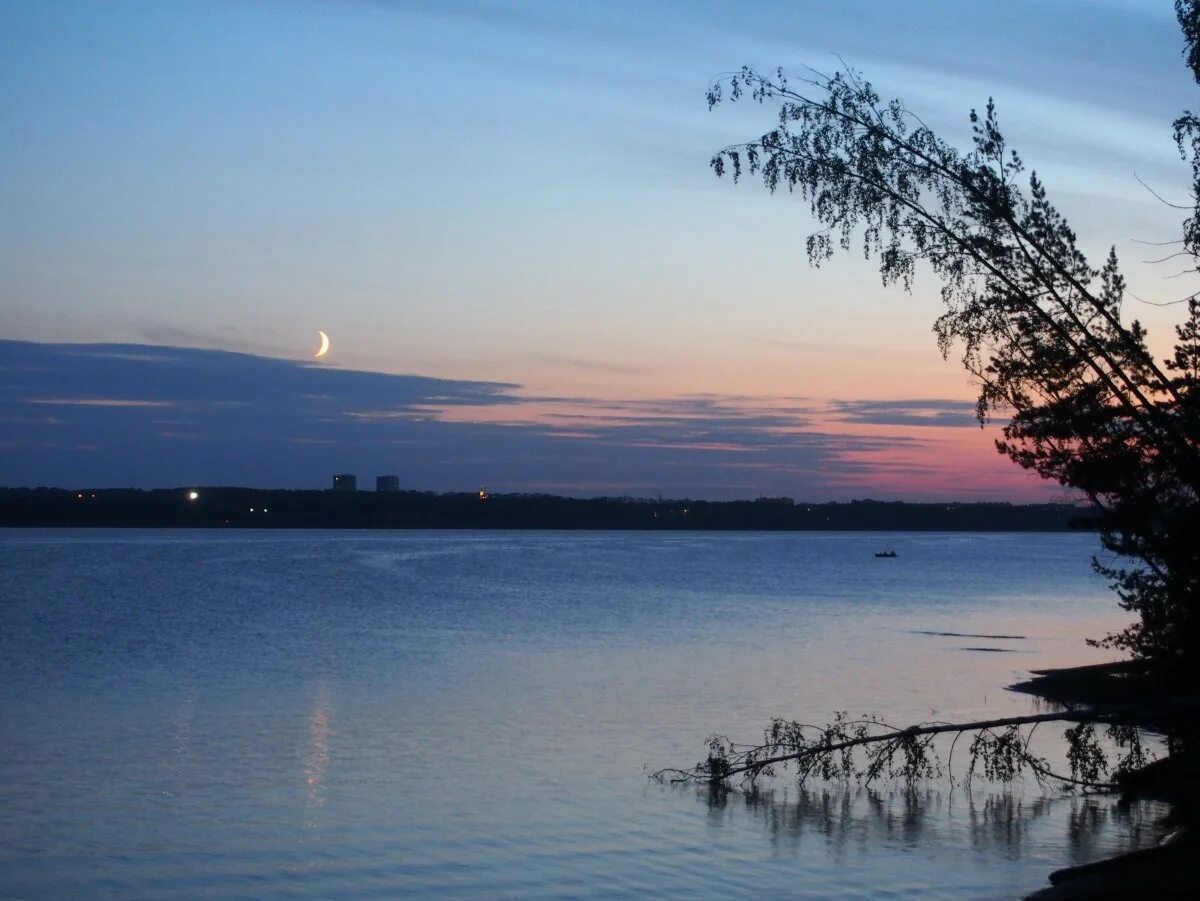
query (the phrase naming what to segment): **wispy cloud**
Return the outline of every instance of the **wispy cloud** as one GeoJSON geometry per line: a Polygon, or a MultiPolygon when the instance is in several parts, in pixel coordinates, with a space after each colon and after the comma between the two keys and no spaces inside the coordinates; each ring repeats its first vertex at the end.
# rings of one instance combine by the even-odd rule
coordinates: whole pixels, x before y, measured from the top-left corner
{"type": "Polygon", "coordinates": [[[33,398],[25,399],[24,403],[37,405],[99,407],[169,407],[174,405],[168,401],[136,399],[94,398],[33,398]]]}
{"type": "Polygon", "coordinates": [[[878,425],[938,427],[979,427],[974,402],[945,399],[902,399],[898,400],[835,400],[830,402],[831,409],[838,418],[848,422],[878,425]]]}

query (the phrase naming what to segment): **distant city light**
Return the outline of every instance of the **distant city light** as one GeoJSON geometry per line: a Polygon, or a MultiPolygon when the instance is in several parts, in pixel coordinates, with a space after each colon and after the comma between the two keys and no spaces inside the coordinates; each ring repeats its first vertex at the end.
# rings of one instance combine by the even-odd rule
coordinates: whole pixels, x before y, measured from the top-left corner
{"type": "Polygon", "coordinates": [[[199,492],[192,490],[187,493],[187,499],[192,502],[196,501],[199,497],[199,492]]]}

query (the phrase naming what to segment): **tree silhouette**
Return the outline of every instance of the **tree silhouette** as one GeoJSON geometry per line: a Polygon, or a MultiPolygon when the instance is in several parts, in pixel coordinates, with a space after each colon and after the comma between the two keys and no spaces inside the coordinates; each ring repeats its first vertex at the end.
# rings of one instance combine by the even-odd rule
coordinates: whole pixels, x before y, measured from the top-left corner
{"type": "MultiPolygon", "coordinates": [[[[1175,139],[1184,158],[1190,158],[1193,181],[1193,213],[1184,223],[1182,244],[1185,252],[1191,254],[1193,258],[1200,254],[1200,215],[1196,215],[1200,207],[1200,118],[1189,111],[1182,114],[1174,123],[1175,139]]],[[[1197,83],[1200,84],[1200,5],[1194,0],[1176,0],[1175,7],[1177,17],[1185,39],[1184,57],[1197,83]]]]}
{"type": "MultiPolygon", "coordinates": [[[[982,425],[992,414],[1008,419],[996,447],[1021,466],[1083,493],[1102,513],[1102,543],[1121,558],[1120,564],[1094,562],[1113,582],[1123,606],[1138,616],[1131,626],[1101,642],[1131,652],[1176,683],[1191,677],[1200,626],[1195,608],[1200,584],[1200,306],[1195,297],[1186,299],[1173,356],[1160,362],[1148,351],[1145,329],[1122,309],[1127,292],[1114,249],[1098,268],[1088,261],[1066,219],[1052,205],[1045,185],[1006,141],[991,99],[982,112],[970,111],[971,145],[962,151],[939,136],[899,100],[884,101],[860,75],[849,68],[829,75],[810,69],[791,79],[781,69],[767,75],[746,67],[711,84],[708,105],[747,99],[778,107],[774,128],[756,139],[720,150],[710,163],[717,175],[758,176],[771,193],[783,188],[804,198],[820,227],[806,237],[807,258],[814,267],[855,246],[877,261],[883,281],[910,289],[919,269],[929,269],[940,282],[945,311],[934,325],[943,355],[957,353],[978,384],[977,414],[982,425]]],[[[1187,113],[1174,124],[1181,151],[1191,155],[1200,200],[1200,120],[1187,113]]],[[[1180,0],[1178,9],[1194,71],[1200,25],[1195,2],[1180,0]]],[[[1193,211],[1183,226],[1185,252],[1200,249],[1200,217],[1193,211]]]]}

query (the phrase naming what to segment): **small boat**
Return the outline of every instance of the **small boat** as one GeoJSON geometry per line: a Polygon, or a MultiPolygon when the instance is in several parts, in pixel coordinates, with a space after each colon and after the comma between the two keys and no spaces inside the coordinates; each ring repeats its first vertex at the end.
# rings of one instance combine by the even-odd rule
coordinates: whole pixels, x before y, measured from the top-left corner
{"type": "Polygon", "coordinates": [[[877,558],[893,558],[897,557],[897,553],[893,550],[889,550],[881,552],[876,552],[874,556],[877,558]]]}

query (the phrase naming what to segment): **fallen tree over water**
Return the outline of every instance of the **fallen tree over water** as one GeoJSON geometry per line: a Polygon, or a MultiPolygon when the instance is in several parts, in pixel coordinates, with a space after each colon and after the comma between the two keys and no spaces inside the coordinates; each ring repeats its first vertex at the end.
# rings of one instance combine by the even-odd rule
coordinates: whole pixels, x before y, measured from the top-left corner
{"type": "MultiPolygon", "coordinates": [[[[1089,791],[1118,791],[1127,777],[1145,766],[1154,758],[1144,745],[1138,720],[1146,713],[1144,706],[1126,706],[1099,710],[1065,709],[1059,711],[965,722],[924,722],[900,729],[870,714],[851,719],[842,711],[823,727],[777,718],[772,721],[758,744],[739,744],[720,734],[709,737],[707,757],[690,768],[664,768],[651,775],[660,782],[728,783],[734,779],[752,788],[759,778],[775,776],[792,766],[801,785],[811,778],[868,784],[880,778],[900,779],[909,783],[945,775],[954,781],[953,758],[959,738],[972,735],[967,751],[968,761],[962,781],[968,782],[980,775],[991,781],[1009,782],[1028,771],[1040,782],[1089,791]],[[1031,750],[1031,742],[1038,725],[1054,722],[1075,724],[1064,731],[1069,773],[1054,772],[1045,758],[1031,750]],[[934,744],[937,736],[955,735],[944,764],[934,744]]],[[[1195,710],[1200,702],[1189,701],[1186,705],[1195,710]]]]}
{"type": "Polygon", "coordinates": [[[1194,752],[1200,697],[1159,695],[1154,673],[1141,661],[1124,662],[1035,672],[1035,678],[1010,688],[1038,696],[1059,709],[1018,716],[959,722],[924,722],[900,729],[874,716],[851,718],[842,712],[822,727],[775,718],[758,743],[742,745],[720,735],[708,739],[706,758],[690,768],[666,768],[651,774],[660,783],[704,784],[722,790],[738,784],[755,797],[760,780],[792,770],[801,786],[809,780],[867,785],[876,779],[900,779],[910,788],[918,781],[941,777],[969,786],[975,777],[1008,784],[1028,772],[1045,788],[1090,793],[1120,793],[1122,800],[1151,799],[1172,803],[1172,813],[1160,823],[1168,838],[1163,845],[1052,873],[1050,887],[1032,896],[1041,899],[1094,898],[1148,894],[1164,897],[1193,897],[1200,888],[1200,873],[1192,864],[1199,849],[1194,822],[1200,806],[1200,757],[1194,752]],[[1064,724],[1067,772],[1056,772],[1030,745],[1042,724],[1064,724]],[[957,778],[953,766],[961,738],[970,737],[960,752],[969,758],[957,778]],[[1169,753],[1158,758],[1143,740],[1151,734],[1169,753]],[[934,740],[953,735],[944,764],[934,740]]]}
{"type": "Polygon", "coordinates": [[[1046,786],[1194,801],[1199,781],[1188,764],[1200,708],[1200,695],[1170,695],[1145,662],[1131,660],[1051,670],[1034,670],[1032,679],[1010,686],[1012,690],[1033,695],[1055,709],[1023,715],[962,722],[927,721],[900,728],[870,714],[851,719],[844,711],[822,726],[776,718],[764,730],[762,742],[739,744],[720,734],[708,738],[705,759],[689,768],[664,768],[651,775],[660,782],[754,785],[761,778],[774,776],[791,767],[801,785],[810,779],[867,784],[881,778],[900,779],[908,783],[945,776],[953,782],[969,783],[976,778],[1009,783],[1026,771],[1046,786]],[[1055,772],[1043,757],[1032,750],[1032,738],[1041,724],[1070,724],[1063,732],[1067,773],[1055,772]],[[968,759],[956,780],[953,764],[962,737],[971,736],[963,752],[968,759]],[[1144,740],[1148,733],[1162,743],[1169,756],[1159,760],[1144,740]],[[954,736],[943,763],[934,740],[944,735],[954,736]],[[1171,776],[1178,791],[1163,791],[1164,773],[1180,765],[1184,770],[1171,776]]]}

